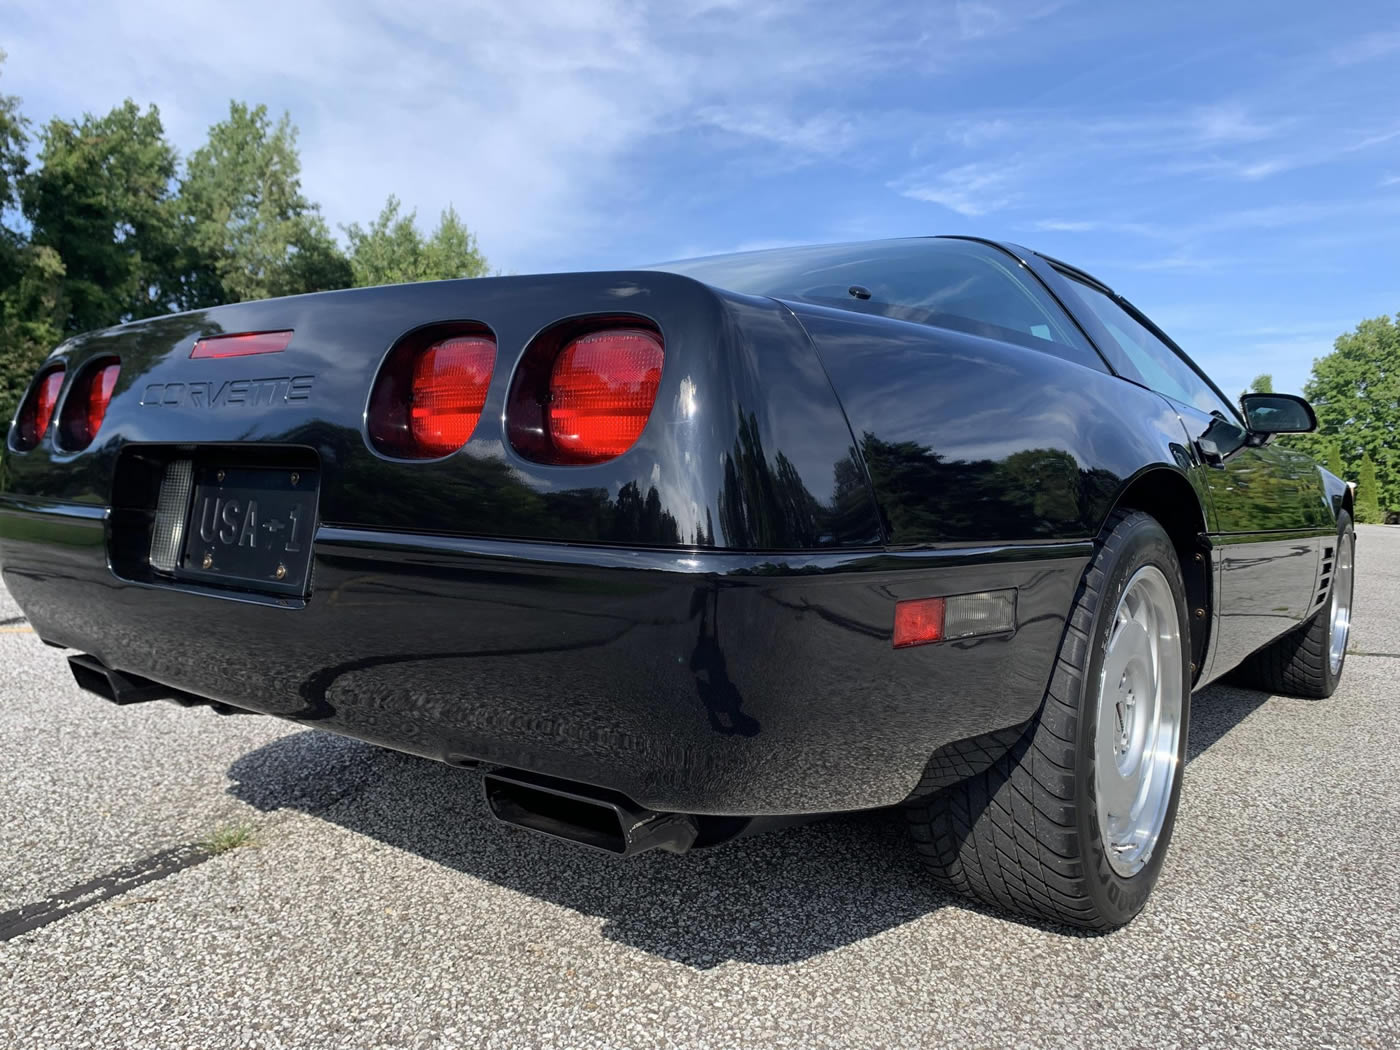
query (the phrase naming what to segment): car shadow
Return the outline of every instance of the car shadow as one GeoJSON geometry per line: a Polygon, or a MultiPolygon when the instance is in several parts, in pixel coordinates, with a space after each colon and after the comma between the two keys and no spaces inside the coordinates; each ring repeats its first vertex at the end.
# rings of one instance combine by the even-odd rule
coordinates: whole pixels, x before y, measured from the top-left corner
{"type": "MultiPolygon", "coordinates": [[[[378,748],[322,731],[310,730],[279,738],[237,759],[229,769],[231,794],[263,811],[295,809],[462,873],[603,920],[602,936],[691,967],[708,968],[730,961],[775,965],[801,961],[904,925],[950,905],[982,912],[981,906],[934,886],[910,846],[901,812],[888,810],[838,815],[680,856],[655,851],[627,861],[495,823],[482,800],[480,774],[378,748]]],[[[1197,697],[1187,760],[1205,751],[1268,697],[1243,690],[1212,688],[1197,697]]],[[[1083,936],[1083,931],[1041,924],[1041,928],[1083,936]]]]}

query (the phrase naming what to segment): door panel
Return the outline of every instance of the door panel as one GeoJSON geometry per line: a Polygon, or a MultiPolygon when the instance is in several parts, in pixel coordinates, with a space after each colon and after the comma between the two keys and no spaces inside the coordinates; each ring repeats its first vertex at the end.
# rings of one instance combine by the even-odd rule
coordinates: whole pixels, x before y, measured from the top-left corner
{"type": "MultiPolygon", "coordinates": [[[[1202,474],[1206,481],[1212,510],[1211,542],[1216,587],[1213,658],[1208,674],[1212,679],[1230,671],[1249,655],[1306,619],[1313,611],[1320,550],[1334,529],[1319,470],[1309,457],[1272,445],[1227,450],[1220,463],[1203,454],[1202,474]]],[[[1216,417],[1173,401],[1189,433],[1199,444],[1216,417]]]]}

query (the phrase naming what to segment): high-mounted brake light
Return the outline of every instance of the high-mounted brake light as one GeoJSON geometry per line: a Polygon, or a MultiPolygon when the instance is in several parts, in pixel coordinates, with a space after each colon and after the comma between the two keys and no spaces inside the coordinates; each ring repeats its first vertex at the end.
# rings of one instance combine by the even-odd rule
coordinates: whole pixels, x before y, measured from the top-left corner
{"type": "Polygon", "coordinates": [[[612,459],[632,448],[644,429],[656,399],[664,357],[661,341],[652,333],[641,329],[612,329],[595,332],[570,341],[555,360],[550,380],[547,410],[551,442],[564,462],[589,463],[612,459]]]}
{"type": "Polygon", "coordinates": [[[439,458],[457,451],[469,441],[482,413],[494,369],[496,342],[488,333],[472,332],[426,342],[421,336],[411,336],[392,351],[381,370],[371,395],[367,426],[371,442],[381,453],[402,458],[439,458]]]}
{"type": "Polygon", "coordinates": [[[201,339],[196,342],[190,354],[190,359],[217,358],[226,358],[283,352],[289,344],[293,335],[293,330],[228,334],[201,339]]]}
{"type": "Polygon", "coordinates": [[[37,446],[49,428],[63,383],[64,369],[61,364],[42,372],[31,388],[21,406],[12,437],[13,447],[24,452],[37,446]]]}
{"type": "Polygon", "coordinates": [[[120,365],[115,360],[106,360],[87,366],[78,376],[64,404],[59,429],[59,443],[63,448],[76,451],[89,445],[96,436],[102,424],[120,372],[120,365]]]}

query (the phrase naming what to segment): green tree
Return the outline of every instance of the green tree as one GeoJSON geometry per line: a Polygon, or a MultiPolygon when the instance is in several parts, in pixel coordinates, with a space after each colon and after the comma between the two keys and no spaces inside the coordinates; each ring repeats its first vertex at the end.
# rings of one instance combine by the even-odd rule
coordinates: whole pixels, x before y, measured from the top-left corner
{"type": "MultiPolygon", "coordinates": [[[[4,214],[19,205],[18,186],[27,166],[25,150],[27,144],[26,121],[20,111],[20,98],[0,93],[0,237],[18,239],[18,235],[9,230],[3,220],[4,214]]],[[[0,49],[0,70],[7,56],[4,51],[0,49]]],[[[0,251],[4,251],[4,245],[0,245],[0,251]]]]}
{"type": "MultiPolygon", "coordinates": [[[[26,171],[27,122],[20,111],[20,99],[0,93],[0,422],[0,437],[38,364],[61,338],[61,317],[63,265],[53,248],[31,246],[25,237],[5,220],[20,205],[20,186],[26,171]]],[[[0,66],[6,56],[0,50],[0,66]]]]}
{"type": "Polygon", "coordinates": [[[376,219],[365,230],[356,223],[344,228],[350,249],[350,261],[356,287],[483,276],[488,272],[488,264],[478,249],[475,236],[467,229],[451,206],[442,212],[437,228],[426,239],[416,226],[416,212],[400,214],[400,201],[392,194],[376,219]]]}
{"type": "Polygon", "coordinates": [[[186,242],[180,299],[185,307],[198,307],[350,286],[351,272],[317,207],[302,194],[296,129],[286,114],[274,125],[264,105],[252,107],[231,101],[228,119],[211,126],[207,143],[190,156],[178,195],[186,242]]]}
{"type": "MultiPolygon", "coordinates": [[[[20,111],[20,99],[0,92],[0,296],[10,290],[19,277],[24,238],[6,222],[6,215],[19,204],[18,187],[27,166],[25,150],[27,144],[26,121],[20,111]]],[[[8,310],[6,301],[0,297],[0,332],[4,332],[8,310]]],[[[0,50],[0,70],[6,54],[0,50]]]]}
{"type": "Polygon", "coordinates": [[[1303,390],[1315,409],[1320,423],[1316,434],[1305,436],[1299,445],[1315,456],[1326,455],[1326,442],[1338,442],[1343,463],[1352,470],[1369,459],[1376,478],[1372,496],[1383,509],[1400,507],[1400,357],[1400,318],[1382,317],[1362,321],[1355,330],[1337,338],[1333,352],[1314,362],[1312,376],[1303,390]]]}
{"type": "MultiPolygon", "coordinates": [[[[177,229],[171,191],[177,155],[166,140],[158,111],[153,105],[144,112],[129,99],[101,118],[86,113],[77,123],[54,118],[40,133],[39,168],[21,178],[21,196],[32,245],[56,252],[63,266],[62,331],[73,333],[167,312],[172,305],[170,291],[177,244],[177,229]]],[[[51,260],[38,261],[41,272],[52,274],[51,260]]]]}
{"type": "Polygon", "coordinates": [[[1328,450],[1326,466],[1329,472],[1342,479],[1346,478],[1346,469],[1343,463],[1338,442],[1333,440],[1328,442],[1328,450]]]}
{"type": "Polygon", "coordinates": [[[1244,393],[1274,393],[1272,374],[1264,373],[1256,376],[1252,381],[1248,389],[1241,394],[1242,397],[1244,393]]]}
{"type": "Polygon", "coordinates": [[[1384,517],[1378,498],[1377,477],[1376,467],[1368,452],[1363,452],[1360,465],[1358,485],[1355,497],[1355,508],[1357,520],[1363,523],[1383,523],[1384,517]]]}

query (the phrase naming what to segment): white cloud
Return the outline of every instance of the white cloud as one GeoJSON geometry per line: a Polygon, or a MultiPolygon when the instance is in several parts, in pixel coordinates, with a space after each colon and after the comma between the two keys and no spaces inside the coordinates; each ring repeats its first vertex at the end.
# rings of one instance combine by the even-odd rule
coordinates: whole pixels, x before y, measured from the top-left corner
{"type": "Polygon", "coordinates": [[[820,156],[834,156],[846,151],[856,140],[859,129],[855,121],[835,113],[817,113],[807,117],[794,117],[775,107],[757,107],[731,108],[714,106],[703,108],[696,113],[696,122],[702,126],[710,126],[741,137],[756,139],[799,153],[820,156]]]}
{"type": "Polygon", "coordinates": [[[973,163],[942,171],[932,171],[913,176],[894,187],[910,199],[941,205],[963,216],[980,216],[1005,208],[1016,199],[1017,168],[1008,165],[973,163]]]}
{"type": "Polygon", "coordinates": [[[837,0],[818,8],[791,0],[711,0],[682,6],[629,0],[536,0],[508,5],[486,0],[364,0],[353,5],[321,0],[290,4],[251,0],[235,8],[196,0],[152,0],[140,9],[51,0],[45,7],[0,14],[8,44],[7,89],[26,95],[26,110],[40,118],[105,110],[124,95],[158,103],[170,137],[185,154],[197,146],[232,97],[289,110],[300,129],[305,186],[333,224],[366,220],[392,191],[427,219],[452,202],[473,227],[492,262],[511,270],[568,258],[630,198],[638,179],[633,160],[654,138],[705,125],[802,153],[828,157],[847,149],[860,131],[849,117],[799,103],[803,91],[829,89],[834,77],[930,65],[934,51],[923,42],[946,37],[956,20],[951,8],[881,4],[857,19],[837,0]]]}
{"type": "Polygon", "coordinates": [[[946,138],[964,147],[974,147],[1008,139],[1015,131],[1015,127],[1011,121],[1003,118],[957,120],[946,129],[946,138]]]}
{"type": "Polygon", "coordinates": [[[1333,49],[1330,56],[1334,64],[1340,66],[1349,66],[1387,56],[1400,50],[1400,30],[1371,32],[1340,45],[1333,49]]]}
{"type": "Polygon", "coordinates": [[[1188,128],[1194,131],[1202,144],[1207,145],[1257,141],[1271,137],[1277,133],[1279,125],[1261,122],[1250,115],[1245,107],[1237,103],[1225,103],[1199,109],[1189,116],[1185,123],[1188,128]]]}
{"type": "Polygon", "coordinates": [[[1053,219],[1036,221],[1031,227],[1037,231],[1079,233],[1103,232],[1153,238],[1164,238],[1169,236],[1166,230],[1153,224],[1125,221],[1083,220],[1068,220],[1053,219]]]}

